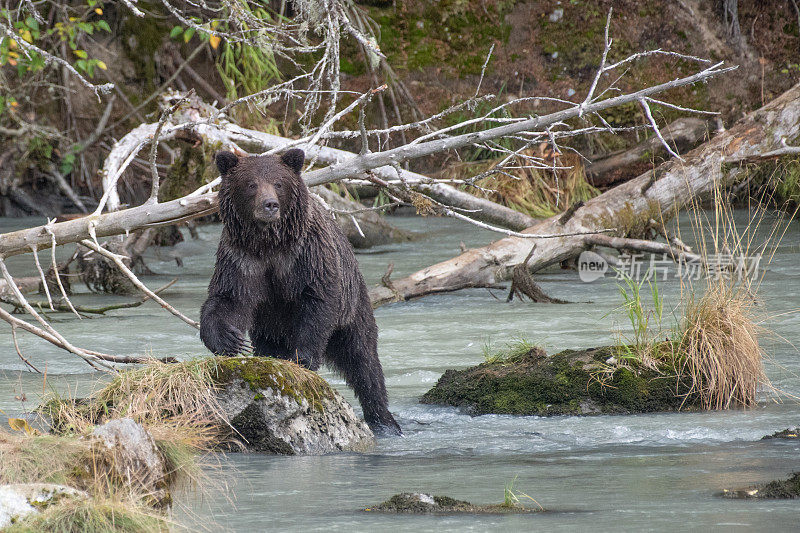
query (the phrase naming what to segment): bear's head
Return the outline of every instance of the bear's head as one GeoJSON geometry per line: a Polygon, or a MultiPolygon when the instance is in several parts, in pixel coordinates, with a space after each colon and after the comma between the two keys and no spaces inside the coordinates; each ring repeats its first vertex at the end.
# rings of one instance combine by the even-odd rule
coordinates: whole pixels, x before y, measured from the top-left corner
{"type": "Polygon", "coordinates": [[[240,157],[228,151],[216,152],[215,161],[222,178],[220,193],[220,210],[223,221],[234,236],[246,240],[252,238],[254,229],[262,236],[283,242],[302,229],[308,200],[308,191],[300,175],[305,156],[301,149],[291,149],[280,156],[270,155],[240,157]]]}
{"type": "Polygon", "coordinates": [[[298,194],[304,186],[299,175],[304,161],[304,152],[299,149],[291,149],[279,157],[271,155],[240,157],[228,151],[221,151],[216,154],[215,161],[222,177],[225,194],[235,198],[235,207],[240,215],[260,224],[270,224],[279,220],[298,199],[298,194]]]}

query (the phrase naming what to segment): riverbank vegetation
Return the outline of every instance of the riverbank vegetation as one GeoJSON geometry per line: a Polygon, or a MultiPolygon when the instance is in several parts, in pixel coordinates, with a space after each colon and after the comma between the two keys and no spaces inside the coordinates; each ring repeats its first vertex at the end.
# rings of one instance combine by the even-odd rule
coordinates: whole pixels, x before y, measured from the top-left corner
{"type": "Polygon", "coordinates": [[[139,369],[117,374],[112,381],[86,399],[73,399],[53,396],[37,409],[46,427],[52,427],[52,434],[42,433],[26,423],[16,433],[0,432],[0,456],[3,462],[0,478],[4,484],[63,486],[77,491],[75,495],[49,499],[34,507],[38,511],[18,521],[8,531],[81,531],[150,532],[171,530],[176,526],[168,515],[174,491],[201,490],[207,478],[204,469],[212,466],[202,459],[208,452],[222,444],[214,395],[209,393],[214,382],[209,371],[214,368],[213,359],[179,364],[166,364],[155,361],[139,369]],[[128,428],[111,442],[100,437],[97,429],[125,420],[142,430],[139,438],[128,428]],[[148,440],[152,449],[148,455],[148,440]]]}

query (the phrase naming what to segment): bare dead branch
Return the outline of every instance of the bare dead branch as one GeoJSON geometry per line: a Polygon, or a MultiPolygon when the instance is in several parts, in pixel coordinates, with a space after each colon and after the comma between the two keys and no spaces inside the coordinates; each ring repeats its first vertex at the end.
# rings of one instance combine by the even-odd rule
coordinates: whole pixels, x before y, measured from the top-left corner
{"type": "Polygon", "coordinates": [[[197,329],[200,327],[199,323],[189,318],[176,309],[144,285],[132,271],[125,264],[122,257],[109,251],[101,246],[90,240],[81,240],[81,244],[103,256],[111,260],[130,280],[138,289],[158,303],[162,307],[189,325],[197,329]]]}
{"type": "MultiPolygon", "coordinates": [[[[89,364],[95,368],[99,366],[108,368],[112,368],[96,356],[89,353],[71,344],[59,333],[43,318],[36,312],[18,288],[15,283],[7,268],[4,260],[0,259],[0,271],[11,289],[18,302],[24,306],[25,310],[39,322],[44,328],[49,337],[51,337],[58,341],[59,345],[68,351],[80,357],[89,364]]],[[[29,331],[27,328],[22,328],[29,331]]]]}
{"type": "Polygon", "coordinates": [[[27,366],[34,371],[41,374],[41,371],[35,366],[26,358],[23,355],[19,346],[17,337],[16,332],[18,325],[12,324],[12,338],[16,352],[18,356],[23,362],[27,366]]]}

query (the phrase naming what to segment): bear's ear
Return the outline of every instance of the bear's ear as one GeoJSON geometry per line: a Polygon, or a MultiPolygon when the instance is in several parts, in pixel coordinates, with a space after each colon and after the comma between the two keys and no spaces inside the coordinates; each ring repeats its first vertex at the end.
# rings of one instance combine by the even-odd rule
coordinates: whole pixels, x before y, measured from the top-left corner
{"type": "Polygon", "coordinates": [[[299,174],[302,169],[304,163],[305,157],[303,150],[295,148],[287,151],[281,157],[282,162],[285,164],[295,172],[299,174]]]}
{"type": "Polygon", "coordinates": [[[233,153],[229,151],[218,151],[215,155],[215,162],[219,171],[223,175],[227,173],[238,164],[239,158],[233,153]]]}

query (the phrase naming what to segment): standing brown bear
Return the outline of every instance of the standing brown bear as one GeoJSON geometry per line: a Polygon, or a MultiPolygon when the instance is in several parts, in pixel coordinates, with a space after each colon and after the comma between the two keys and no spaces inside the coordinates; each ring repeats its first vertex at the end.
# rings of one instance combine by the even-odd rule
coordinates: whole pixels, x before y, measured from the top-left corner
{"type": "Polygon", "coordinates": [[[223,227],[208,297],[201,310],[200,337],[209,350],[220,355],[236,355],[246,348],[245,332],[249,333],[255,355],[275,357],[295,361],[309,369],[317,370],[324,361],[341,373],[360,401],[367,422],[375,432],[401,434],[399,426],[389,411],[383,373],[377,353],[377,328],[367,290],[351,247],[333,219],[319,203],[312,200],[300,174],[305,155],[301,149],[291,149],[280,157],[272,155],[241,157],[226,151],[217,152],[215,159],[222,178],[219,200],[223,227]]]}

